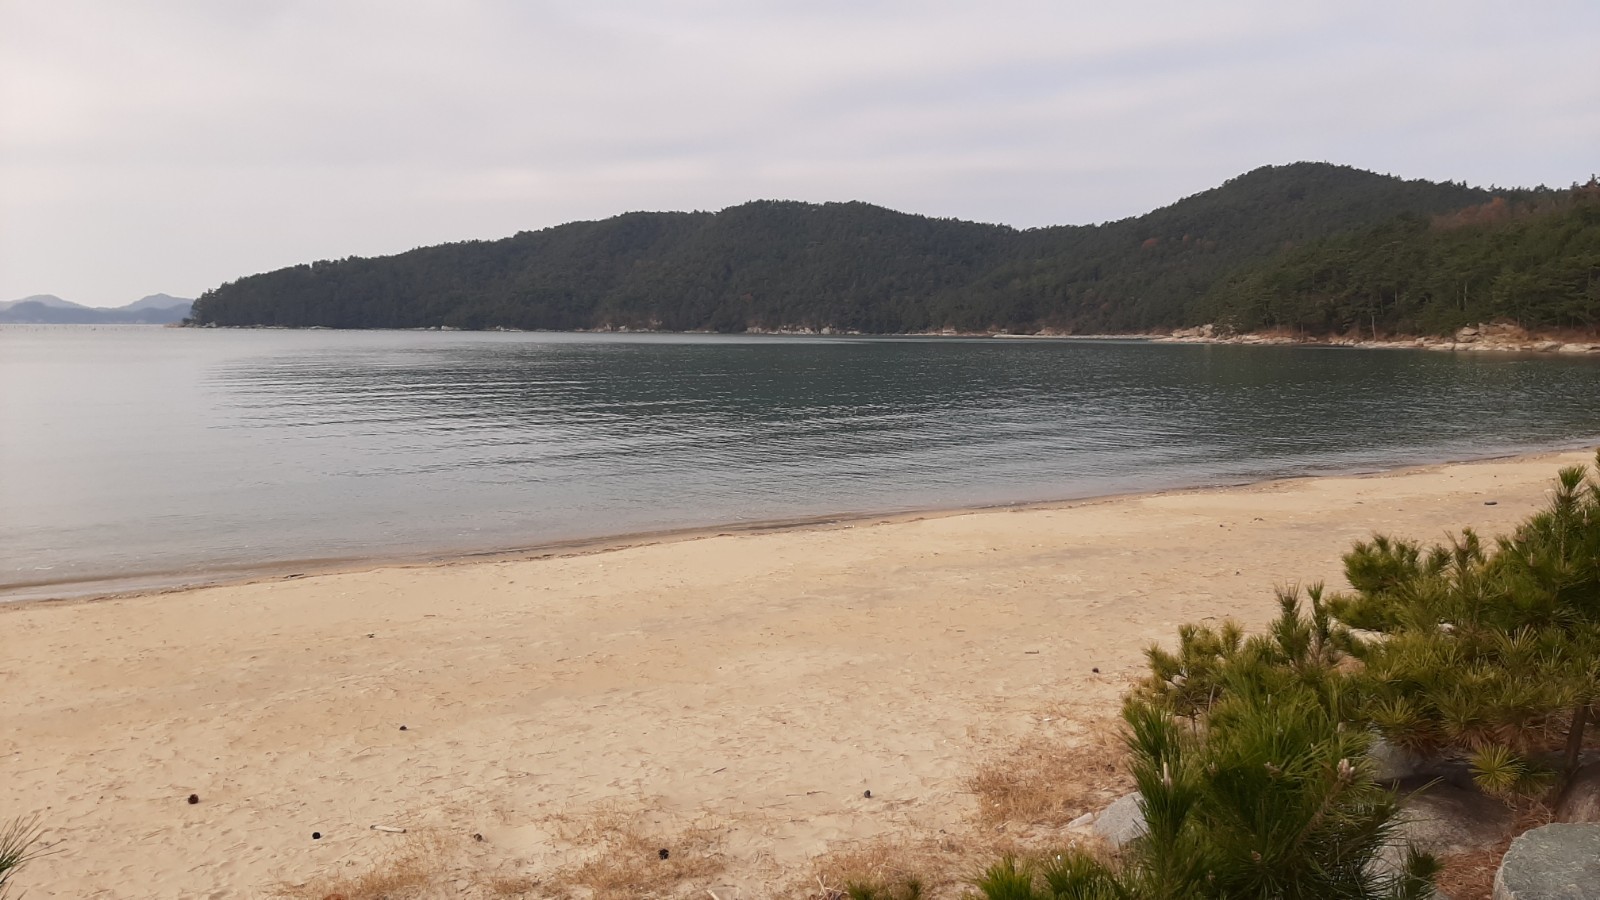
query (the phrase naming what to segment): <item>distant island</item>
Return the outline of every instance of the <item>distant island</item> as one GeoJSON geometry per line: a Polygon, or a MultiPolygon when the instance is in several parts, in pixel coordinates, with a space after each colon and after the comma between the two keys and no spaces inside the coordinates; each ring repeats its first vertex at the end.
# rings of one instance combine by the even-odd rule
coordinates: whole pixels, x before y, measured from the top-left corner
{"type": "Polygon", "coordinates": [[[1333,164],[1303,162],[1258,169],[1146,215],[1098,225],[1027,229],[910,215],[862,203],[751,202],[716,212],[635,212],[600,221],[576,222],[497,240],[452,243],[385,257],[321,261],[242,278],[204,293],[193,306],[193,324],[218,326],[915,333],[950,331],[1026,334],[1147,333],[1212,323],[1227,331],[1316,334],[1444,334],[1478,322],[1506,321],[1534,331],[1594,332],[1600,325],[1600,184],[1568,188],[1500,189],[1397,178],[1333,164]]]}
{"type": "Polygon", "coordinates": [[[0,302],[0,324],[170,324],[179,323],[190,316],[193,300],[162,294],[149,295],[124,306],[112,309],[88,307],[47,294],[30,296],[17,300],[0,302]]]}

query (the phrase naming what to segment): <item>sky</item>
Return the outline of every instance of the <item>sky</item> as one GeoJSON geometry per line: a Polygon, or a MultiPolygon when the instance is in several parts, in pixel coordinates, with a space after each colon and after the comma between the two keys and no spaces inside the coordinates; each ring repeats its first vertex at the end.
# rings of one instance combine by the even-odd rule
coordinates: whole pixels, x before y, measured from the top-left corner
{"type": "Polygon", "coordinates": [[[918,214],[1029,226],[1099,222],[1140,214],[1262,165],[1319,159],[1407,177],[1488,185],[1568,185],[1600,170],[1600,2],[1452,0],[1046,2],[907,0],[516,2],[509,0],[193,0],[0,0],[0,301],[45,292],[93,306],[117,306],[157,291],[190,297],[237,277],[312,260],[388,254],[447,241],[483,239],[634,210],[719,209],[753,199],[862,200],[918,214]]]}

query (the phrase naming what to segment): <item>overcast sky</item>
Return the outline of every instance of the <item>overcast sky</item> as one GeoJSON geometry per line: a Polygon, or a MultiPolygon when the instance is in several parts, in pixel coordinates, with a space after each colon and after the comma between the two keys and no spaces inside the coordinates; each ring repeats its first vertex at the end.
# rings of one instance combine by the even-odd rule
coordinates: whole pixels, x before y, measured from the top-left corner
{"type": "Polygon", "coordinates": [[[684,2],[540,2],[0,0],[0,300],[47,292],[90,305],[119,305],[155,291],[190,296],[242,275],[321,258],[385,254],[445,241],[487,237],[639,209],[717,209],[755,198],[862,200],[917,213],[1028,226],[1101,221],[1142,213],[1261,165],[1319,159],[1412,177],[1486,184],[1570,184],[1600,170],[1600,2],[1283,2],[939,2],[688,0],[684,2]]]}

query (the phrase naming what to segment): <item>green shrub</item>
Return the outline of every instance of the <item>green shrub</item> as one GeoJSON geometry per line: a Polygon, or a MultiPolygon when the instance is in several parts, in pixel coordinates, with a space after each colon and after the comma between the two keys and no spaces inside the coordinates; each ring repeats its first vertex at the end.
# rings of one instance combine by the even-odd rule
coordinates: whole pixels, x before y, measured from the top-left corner
{"type": "Polygon", "coordinates": [[[1423,755],[1460,752],[1470,758],[1480,788],[1507,798],[1538,796],[1560,780],[1544,760],[1565,749],[1567,771],[1576,766],[1592,709],[1600,698],[1600,485],[1580,466],[1561,471],[1549,506],[1488,546],[1470,530],[1446,545],[1428,548],[1382,535],[1358,545],[1344,558],[1353,593],[1330,599],[1329,608],[1342,623],[1380,633],[1351,643],[1351,652],[1364,664],[1354,678],[1361,706],[1357,717],[1396,744],[1423,755]]]}
{"type": "Polygon", "coordinates": [[[1280,595],[1280,616],[1267,634],[1246,639],[1232,623],[1216,629],[1185,627],[1177,653],[1150,650],[1152,675],[1128,700],[1124,711],[1133,770],[1148,831],[1111,863],[1074,849],[1033,870],[1004,859],[975,882],[987,900],[1077,900],[1253,897],[1294,898],[1421,898],[1429,895],[1435,865],[1429,857],[1410,853],[1403,872],[1385,875],[1374,862],[1392,840],[1397,806],[1394,796],[1375,782],[1366,756],[1370,735],[1343,722],[1355,703],[1340,667],[1346,636],[1323,607],[1320,589],[1311,590],[1308,614],[1303,614],[1295,591],[1280,595]]]}

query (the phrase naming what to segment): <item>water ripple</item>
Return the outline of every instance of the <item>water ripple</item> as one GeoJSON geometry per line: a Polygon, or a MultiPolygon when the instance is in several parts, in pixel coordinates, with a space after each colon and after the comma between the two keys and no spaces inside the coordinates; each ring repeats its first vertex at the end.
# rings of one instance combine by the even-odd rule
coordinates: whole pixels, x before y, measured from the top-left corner
{"type": "Polygon", "coordinates": [[[663,528],[832,514],[1012,502],[1420,462],[1595,440],[1600,433],[1600,366],[1589,360],[1119,343],[719,338],[715,337],[0,329],[0,465],[9,476],[0,481],[0,592],[42,579],[72,580],[150,572],[195,572],[289,560],[480,549],[663,528]]]}

